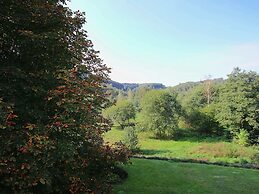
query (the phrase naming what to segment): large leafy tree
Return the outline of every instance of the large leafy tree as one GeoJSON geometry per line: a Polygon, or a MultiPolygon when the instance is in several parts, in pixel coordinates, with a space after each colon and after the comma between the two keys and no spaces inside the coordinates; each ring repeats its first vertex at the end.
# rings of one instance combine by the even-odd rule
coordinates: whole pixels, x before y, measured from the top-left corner
{"type": "Polygon", "coordinates": [[[64,0],[42,1],[37,0],[32,1],[2,0],[0,4],[0,131],[0,188],[7,193],[72,193],[109,192],[108,177],[117,163],[126,161],[127,153],[122,145],[111,147],[103,143],[102,134],[110,128],[108,124],[101,114],[101,110],[106,106],[107,100],[103,87],[108,78],[109,69],[104,65],[93,48],[93,44],[87,37],[86,31],[82,29],[85,19],[83,14],[79,12],[73,12],[67,7],[64,0]]]}
{"type": "Polygon", "coordinates": [[[204,83],[193,87],[190,91],[186,92],[186,95],[183,97],[181,99],[182,104],[185,111],[184,118],[186,126],[187,127],[189,127],[195,131],[199,133],[208,135],[214,133],[221,133],[222,131],[223,130],[219,130],[218,123],[216,122],[215,115],[215,103],[218,99],[219,90],[220,84],[213,83],[212,80],[205,80],[204,83]]]}
{"type": "Polygon", "coordinates": [[[181,107],[177,100],[176,99],[176,95],[165,91],[163,90],[151,90],[144,96],[141,102],[142,125],[145,129],[153,131],[156,137],[160,138],[167,137],[171,137],[173,136],[175,131],[178,127],[178,119],[181,114],[181,107]]]}
{"type": "Polygon", "coordinates": [[[119,101],[114,105],[108,108],[104,111],[104,116],[109,119],[113,121],[114,123],[118,123],[123,129],[126,126],[130,125],[130,119],[135,119],[136,114],[136,110],[132,102],[131,102],[127,100],[123,100],[119,101]]]}
{"type": "Polygon", "coordinates": [[[226,82],[223,86],[220,91],[218,107],[218,112],[216,115],[217,119],[221,124],[223,126],[228,129],[233,133],[240,132],[240,130],[244,130],[248,132],[250,136],[250,140],[255,141],[258,139],[259,133],[259,113],[258,115],[259,107],[259,76],[256,72],[250,71],[251,72],[242,71],[238,68],[235,68],[228,78],[226,82]]]}
{"type": "Polygon", "coordinates": [[[214,80],[205,80],[204,83],[199,85],[195,86],[190,90],[180,99],[184,107],[185,106],[187,108],[193,108],[197,109],[205,107],[210,105],[214,103],[218,98],[219,88],[221,84],[222,83],[216,83],[212,81],[214,80]]]}

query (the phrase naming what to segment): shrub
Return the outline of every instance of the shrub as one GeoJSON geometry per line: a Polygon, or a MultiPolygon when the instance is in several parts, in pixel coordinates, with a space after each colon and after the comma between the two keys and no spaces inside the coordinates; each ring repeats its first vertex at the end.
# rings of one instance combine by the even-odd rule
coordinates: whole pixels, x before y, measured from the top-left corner
{"type": "Polygon", "coordinates": [[[187,129],[191,128],[190,124],[188,123],[184,117],[180,117],[178,123],[178,127],[181,129],[187,129]]]}
{"type": "Polygon", "coordinates": [[[133,127],[126,127],[125,129],[126,131],[124,139],[125,144],[129,147],[129,149],[133,151],[134,152],[138,150],[139,149],[138,144],[139,142],[138,137],[136,133],[136,129],[133,127]]]}
{"type": "Polygon", "coordinates": [[[120,167],[116,166],[113,168],[112,169],[112,174],[110,174],[110,176],[108,178],[108,182],[112,184],[115,184],[120,183],[124,180],[127,179],[128,175],[127,171],[120,167]]]}
{"type": "Polygon", "coordinates": [[[240,145],[244,146],[248,146],[249,144],[249,134],[245,129],[241,129],[240,131],[234,134],[234,142],[238,143],[240,145]]]}
{"type": "Polygon", "coordinates": [[[258,164],[259,166],[259,152],[255,154],[254,155],[252,158],[253,163],[258,164]]]}

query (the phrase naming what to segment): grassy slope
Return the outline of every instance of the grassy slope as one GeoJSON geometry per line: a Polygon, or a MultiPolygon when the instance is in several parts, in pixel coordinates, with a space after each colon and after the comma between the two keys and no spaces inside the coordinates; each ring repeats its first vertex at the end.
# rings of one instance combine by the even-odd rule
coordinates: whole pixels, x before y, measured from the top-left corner
{"type": "Polygon", "coordinates": [[[214,194],[241,194],[245,193],[252,194],[257,194],[259,191],[259,170],[242,169],[227,167],[214,166],[188,163],[179,163],[164,161],[136,159],[132,159],[132,165],[130,165],[125,167],[129,174],[128,179],[121,185],[116,185],[114,192],[120,194],[169,194],[175,193],[184,194],[188,193],[197,194],[207,193],[214,194]]]}
{"type": "MultiPolygon", "coordinates": [[[[248,163],[255,162],[251,160],[257,152],[258,154],[258,148],[248,147],[243,147],[229,142],[225,142],[221,140],[209,139],[188,139],[175,141],[171,140],[160,140],[154,139],[150,133],[146,132],[141,132],[143,133],[139,133],[139,138],[141,151],[143,155],[150,156],[166,157],[170,158],[191,159],[206,160],[204,161],[217,162],[239,163],[248,162],[248,163]]],[[[105,140],[109,142],[114,142],[118,141],[123,140],[124,135],[124,131],[113,128],[112,130],[105,134],[105,140]]]]}

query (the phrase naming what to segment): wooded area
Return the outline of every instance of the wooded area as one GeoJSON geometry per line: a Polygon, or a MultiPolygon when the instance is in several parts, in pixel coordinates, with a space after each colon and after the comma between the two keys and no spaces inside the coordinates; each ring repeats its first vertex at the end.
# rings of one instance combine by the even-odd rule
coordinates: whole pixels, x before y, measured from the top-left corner
{"type": "Polygon", "coordinates": [[[219,79],[208,79],[201,82],[180,84],[178,86],[155,90],[147,86],[141,86],[133,90],[123,91],[113,87],[107,91],[114,94],[112,95],[115,104],[104,111],[104,115],[115,123],[119,123],[122,127],[134,122],[138,130],[152,130],[157,138],[166,138],[173,139],[180,135],[181,129],[189,129],[190,133],[194,132],[194,135],[221,136],[232,139],[236,142],[242,145],[247,145],[258,144],[259,138],[259,116],[258,112],[259,108],[259,77],[258,73],[251,71],[246,71],[236,68],[228,75],[227,80],[219,79]],[[123,120],[120,118],[124,117],[128,118],[123,120]],[[134,120],[137,114],[138,118],[134,120]],[[131,108],[127,108],[129,105],[131,108]]]}

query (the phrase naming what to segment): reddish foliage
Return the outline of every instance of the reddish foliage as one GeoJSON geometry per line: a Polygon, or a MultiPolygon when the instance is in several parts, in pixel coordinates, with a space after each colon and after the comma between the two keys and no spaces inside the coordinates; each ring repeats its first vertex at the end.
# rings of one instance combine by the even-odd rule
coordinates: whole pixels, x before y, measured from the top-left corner
{"type": "Polygon", "coordinates": [[[55,1],[13,1],[5,0],[1,2],[0,33],[5,35],[3,40],[4,44],[0,44],[1,56],[1,65],[7,68],[0,72],[0,84],[2,99],[0,99],[0,146],[4,149],[0,149],[0,187],[10,193],[109,193],[111,188],[107,180],[114,166],[128,160],[128,153],[124,146],[120,144],[110,147],[104,144],[102,134],[111,128],[101,114],[102,109],[108,102],[103,86],[108,79],[109,69],[98,56],[82,27],[85,22],[83,14],[79,12],[74,13],[63,5],[64,1],[59,0],[55,1]]]}

